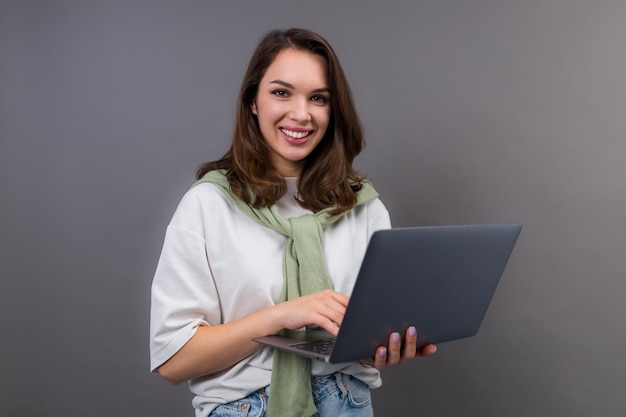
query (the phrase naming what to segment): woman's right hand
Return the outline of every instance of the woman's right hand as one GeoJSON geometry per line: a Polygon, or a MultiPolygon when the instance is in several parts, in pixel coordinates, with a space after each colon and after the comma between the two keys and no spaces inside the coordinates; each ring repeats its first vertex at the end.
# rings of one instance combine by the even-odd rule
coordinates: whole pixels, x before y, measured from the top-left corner
{"type": "Polygon", "coordinates": [[[336,336],[343,319],[349,299],[349,297],[341,293],[329,289],[300,297],[296,299],[280,303],[273,307],[275,315],[277,314],[277,320],[278,327],[276,333],[283,329],[296,330],[306,326],[319,326],[335,336],[336,336]]]}

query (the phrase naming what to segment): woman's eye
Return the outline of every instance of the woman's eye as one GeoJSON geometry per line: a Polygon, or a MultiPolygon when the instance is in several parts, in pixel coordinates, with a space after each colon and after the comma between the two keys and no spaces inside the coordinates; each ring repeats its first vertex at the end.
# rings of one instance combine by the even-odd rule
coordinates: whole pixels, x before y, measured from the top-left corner
{"type": "Polygon", "coordinates": [[[322,95],[315,95],[311,97],[311,100],[314,102],[322,104],[326,104],[328,101],[327,97],[326,97],[322,95]]]}
{"type": "Polygon", "coordinates": [[[280,97],[286,97],[290,94],[285,90],[276,90],[272,91],[272,94],[277,96],[280,97]]]}

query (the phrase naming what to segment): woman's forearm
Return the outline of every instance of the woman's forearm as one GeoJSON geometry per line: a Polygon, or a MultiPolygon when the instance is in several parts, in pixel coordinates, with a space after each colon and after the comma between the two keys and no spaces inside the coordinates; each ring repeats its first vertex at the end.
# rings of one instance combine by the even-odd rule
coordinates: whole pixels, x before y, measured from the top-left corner
{"type": "Polygon", "coordinates": [[[258,350],[261,346],[250,339],[276,333],[281,329],[275,323],[273,308],[266,308],[250,315],[240,320],[225,324],[210,326],[199,326],[194,335],[178,352],[162,365],[158,369],[159,374],[170,383],[175,384],[194,378],[215,373],[232,366],[244,358],[258,350]]]}
{"type": "Polygon", "coordinates": [[[261,347],[250,339],[275,334],[284,329],[294,330],[310,325],[320,326],[335,336],[349,300],[347,296],[332,290],[324,290],[259,310],[242,319],[225,324],[210,326],[200,326],[192,338],[173,356],[158,368],[158,372],[168,381],[175,384],[194,378],[215,373],[232,366],[261,347]]]}

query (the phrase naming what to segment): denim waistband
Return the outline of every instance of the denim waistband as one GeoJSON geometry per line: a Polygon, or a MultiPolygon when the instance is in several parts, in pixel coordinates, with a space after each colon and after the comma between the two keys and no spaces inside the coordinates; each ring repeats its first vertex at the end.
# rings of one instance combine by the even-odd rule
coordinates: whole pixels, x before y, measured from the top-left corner
{"type": "Polygon", "coordinates": [[[349,378],[349,376],[340,372],[337,372],[332,374],[313,377],[311,380],[312,391],[314,399],[317,400],[339,390],[340,390],[345,394],[347,390],[347,386],[343,379],[349,378]]]}

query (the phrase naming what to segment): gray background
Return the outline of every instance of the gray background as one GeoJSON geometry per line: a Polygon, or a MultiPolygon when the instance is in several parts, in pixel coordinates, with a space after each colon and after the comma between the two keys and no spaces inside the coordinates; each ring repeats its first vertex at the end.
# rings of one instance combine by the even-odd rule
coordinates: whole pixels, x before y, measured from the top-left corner
{"type": "Polygon", "coordinates": [[[237,90],[250,54],[262,34],[275,27],[303,26],[321,32],[335,47],[350,80],[369,143],[356,165],[373,179],[398,226],[520,221],[525,227],[478,337],[441,345],[437,356],[385,371],[385,386],[374,393],[376,415],[495,416],[622,416],[626,414],[625,242],[626,184],[626,1],[510,0],[428,0],[397,2],[350,1],[271,2],[5,1],[0,2],[0,167],[1,171],[0,416],[180,416],[193,414],[186,385],[173,387],[148,372],[149,289],[167,222],[200,163],[221,156],[229,143],[237,90]]]}

